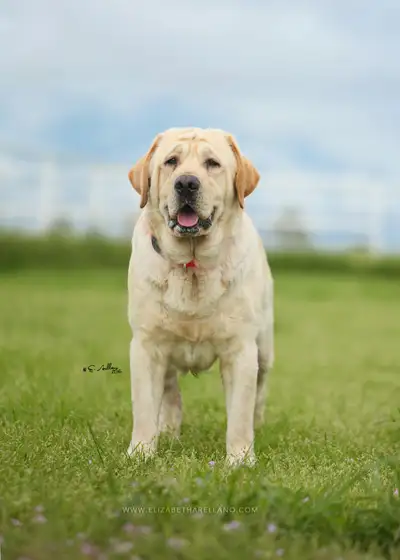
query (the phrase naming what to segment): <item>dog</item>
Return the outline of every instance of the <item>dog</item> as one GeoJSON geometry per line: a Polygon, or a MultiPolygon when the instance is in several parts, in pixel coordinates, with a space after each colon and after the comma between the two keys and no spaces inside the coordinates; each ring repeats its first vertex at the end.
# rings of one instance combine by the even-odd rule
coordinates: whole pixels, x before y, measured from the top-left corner
{"type": "Polygon", "coordinates": [[[244,208],[245,198],[253,192],[259,181],[259,173],[248,159],[243,156],[233,136],[219,129],[174,128],[158,135],[147,152],[129,172],[129,180],[140,196],[141,213],[134,229],[128,275],[128,315],[133,337],[130,346],[131,394],[134,415],[132,437],[127,453],[147,458],[155,455],[159,433],[166,432],[179,437],[182,414],[178,375],[190,372],[196,374],[209,369],[218,358],[225,396],[227,413],[226,458],[228,465],[255,464],[254,428],[263,424],[266,393],[266,377],[274,362],[273,279],[262,241],[244,208]]]}

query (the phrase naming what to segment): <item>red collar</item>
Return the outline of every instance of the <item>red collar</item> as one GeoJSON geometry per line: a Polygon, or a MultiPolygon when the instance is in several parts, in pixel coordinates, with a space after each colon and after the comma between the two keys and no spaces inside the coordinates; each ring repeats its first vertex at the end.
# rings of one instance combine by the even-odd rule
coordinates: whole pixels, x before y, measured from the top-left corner
{"type": "Polygon", "coordinates": [[[189,268],[194,267],[192,268],[197,268],[198,266],[195,260],[191,260],[191,261],[185,264],[183,264],[183,268],[189,268]]]}
{"type": "MultiPolygon", "coordinates": [[[[158,242],[156,238],[152,233],[151,235],[151,241],[153,249],[161,256],[162,256],[161,248],[160,247],[158,242]]],[[[198,268],[198,266],[197,262],[193,259],[189,262],[184,264],[180,264],[179,266],[185,268],[183,269],[192,268],[198,268]]]]}

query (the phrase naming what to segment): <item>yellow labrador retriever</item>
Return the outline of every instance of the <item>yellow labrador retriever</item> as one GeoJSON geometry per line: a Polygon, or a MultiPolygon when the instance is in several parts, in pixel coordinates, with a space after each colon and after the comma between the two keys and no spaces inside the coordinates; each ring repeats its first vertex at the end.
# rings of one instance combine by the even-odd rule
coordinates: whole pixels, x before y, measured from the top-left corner
{"type": "Polygon", "coordinates": [[[133,335],[130,350],[131,385],[134,416],[132,439],[127,453],[151,456],[156,450],[158,434],[164,430],[179,435],[181,420],[181,400],[177,375],[188,372],[197,373],[208,369],[218,358],[226,399],[227,421],[226,447],[228,463],[254,462],[254,425],[262,424],[266,389],[266,375],[273,363],[273,283],[262,242],[244,209],[244,200],[257,186],[260,176],[249,160],[242,155],[234,138],[221,130],[189,128],[168,130],[156,137],[146,155],[139,160],[128,175],[134,188],[140,195],[142,212],[134,230],[128,277],[129,301],[129,320],[133,335]]]}

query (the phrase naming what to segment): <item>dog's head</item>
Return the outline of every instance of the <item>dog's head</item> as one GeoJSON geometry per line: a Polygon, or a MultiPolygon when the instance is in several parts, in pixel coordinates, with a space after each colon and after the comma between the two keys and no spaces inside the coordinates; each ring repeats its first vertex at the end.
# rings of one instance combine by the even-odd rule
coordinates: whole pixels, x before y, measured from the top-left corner
{"type": "Polygon", "coordinates": [[[186,129],[170,129],[156,137],[146,155],[141,158],[129,172],[129,178],[133,187],[141,196],[141,209],[148,203],[152,210],[160,212],[171,232],[176,236],[198,236],[208,234],[224,213],[236,207],[244,208],[244,198],[254,190],[259,180],[259,174],[249,160],[242,155],[234,138],[221,130],[190,128],[186,129]]]}

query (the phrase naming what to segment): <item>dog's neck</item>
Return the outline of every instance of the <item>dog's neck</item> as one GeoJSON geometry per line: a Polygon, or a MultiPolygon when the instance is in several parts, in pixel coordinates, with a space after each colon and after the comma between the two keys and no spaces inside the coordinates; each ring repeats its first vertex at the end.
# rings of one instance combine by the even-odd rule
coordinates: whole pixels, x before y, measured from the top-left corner
{"type": "MultiPolygon", "coordinates": [[[[161,248],[157,239],[154,235],[154,234],[150,233],[151,237],[151,243],[153,248],[155,252],[161,256],[163,256],[163,254],[161,248]]],[[[179,266],[183,267],[184,269],[191,268],[198,268],[198,264],[196,260],[192,258],[192,260],[179,266]]]]}
{"type": "Polygon", "coordinates": [[[176,237],[167,231],[163,218],[159,219],[154,219],[154,214],[150,213],[146,216],[147,230],[149,237],[149,250],[155,251],[162,258],[169,262],[172,268],[191,268],[194,270],[210,270],[220,266],[235,236],[240,234],[240,222],[241,215],[235,216],[235,218],[212,231],[208,235],[188,238],[182,238],[176,237]]]}

